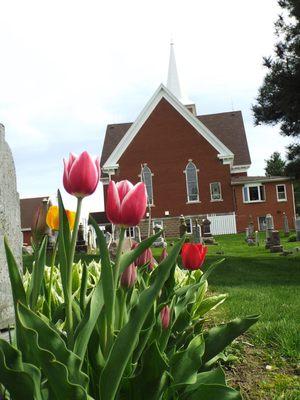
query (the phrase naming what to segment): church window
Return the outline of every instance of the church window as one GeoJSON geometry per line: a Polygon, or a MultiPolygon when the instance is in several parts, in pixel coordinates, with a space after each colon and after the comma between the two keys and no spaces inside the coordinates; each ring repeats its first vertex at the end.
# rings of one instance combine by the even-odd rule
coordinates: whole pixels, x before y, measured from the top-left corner
{"type": "Polygon", "coordinates": [[[142,168],[141,175],[141,180],[145,183],[148,197],[148,203],[149,205],[153,205],[153,186],[152,177],[153,175],[149,167],[145,164],[144,165],[142,168]]]}
{"type": "Polygon", "coordinates": [[[187,195],[188,202],[198,202],[199,200],[198,176],[198,171],[195,165],[192,161],[189,161],[184,172],[185,172],[186,177],[186,181],[187,195]]]}

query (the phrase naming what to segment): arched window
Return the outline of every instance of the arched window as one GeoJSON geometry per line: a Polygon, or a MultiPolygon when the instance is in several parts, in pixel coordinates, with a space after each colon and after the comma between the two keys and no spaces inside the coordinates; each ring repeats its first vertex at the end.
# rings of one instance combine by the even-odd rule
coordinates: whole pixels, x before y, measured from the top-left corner
{"type": "Polygon", "coordinates": [[[199,201],[199,197],[198,178],[198,172],[195,164],[191,161],[190,160],[186,167],[185,172],[186,176],[186,180],[187,194],[188,202],[195,202],[199,201]]]}
{"type": "Polygon", "coordinates": [[[153,192],[152,175],[153,175],[150,169],[147,165],[145,165],[142,167],[141,176],[141,180],[145,183],[147,191],[148,199],[148,204],[153,205],[153,192]]]}

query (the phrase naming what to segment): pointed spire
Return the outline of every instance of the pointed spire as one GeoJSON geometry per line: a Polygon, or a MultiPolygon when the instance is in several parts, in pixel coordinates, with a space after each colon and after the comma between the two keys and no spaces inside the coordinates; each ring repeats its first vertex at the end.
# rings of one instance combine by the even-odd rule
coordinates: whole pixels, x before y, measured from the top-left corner
{"type": "Polygon", "coordinates": [[[170,50],[169,67],[168,71],[167,88],[176,96],[178,100],[182,101],[182,95],[179,81],[176,63],[174,49],[174,44],[171,40],[170,46],[170,50]]]}

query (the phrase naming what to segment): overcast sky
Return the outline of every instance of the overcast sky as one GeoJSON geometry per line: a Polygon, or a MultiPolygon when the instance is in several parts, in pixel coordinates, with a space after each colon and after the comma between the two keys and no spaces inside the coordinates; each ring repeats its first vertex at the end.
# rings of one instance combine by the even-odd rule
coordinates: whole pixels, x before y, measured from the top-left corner
{"type": "MultiPolygon", "coordinates": [[[[233,110],[242,110],[252,159],[251,174],[264,174],[264,161],[273,151],[279,151],[284,155],[288,140],[279,135],[277,127],[260,126],[254,127],[251,108],[266,71],[262,66],[262,57],[272,54],[275,38],[273,25],[280,11],[275,0],[209,0],[191,0],[187,2],[174,0],[130,1],[22,0],[0,0],[0,121],[6,126],[6,138],[12,149],[16,163],[18,187],[21,197],[53,195],[61,185],[62,173],[62,159],[71,151],[79,153],[85,149],[97,156],[101,151],[106,125],[110,123],[134,121],[161,82],[166,83],[170,41],[173,37],[180,81],[190,99],[195,102],[199,114],[223,112],[233,110]]],[[[86,203],[85,209],[98,210],[103,208],[101,188],[86,203]]],[[[68,207],[72,207],[72,197],[62,191],[68,207]]]]}

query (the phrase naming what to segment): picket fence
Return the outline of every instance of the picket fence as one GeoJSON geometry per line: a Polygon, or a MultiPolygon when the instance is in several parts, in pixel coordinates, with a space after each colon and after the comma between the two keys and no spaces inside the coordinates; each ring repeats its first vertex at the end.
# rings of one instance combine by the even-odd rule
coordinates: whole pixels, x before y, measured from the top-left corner
{"type": "Polygon", "coordinates": [[[236,222],[236,216],[234,212],[233,213],[221,214],[209,214],[208,213],[207,218],[211,223],[210,227],[212,235],[233,234],[237,233],[236,222]]]}

